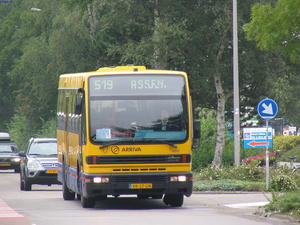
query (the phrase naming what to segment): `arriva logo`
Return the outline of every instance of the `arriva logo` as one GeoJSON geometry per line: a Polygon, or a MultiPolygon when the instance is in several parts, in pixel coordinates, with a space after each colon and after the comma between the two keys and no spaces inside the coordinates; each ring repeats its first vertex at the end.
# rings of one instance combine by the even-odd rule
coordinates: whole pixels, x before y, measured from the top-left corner
{"type": "Polygon", "coordinates": [[[139,147],[125,147],[127,148],[123,148],[122,151],[123,152],[141,152],[141,148],[139,147]]]}
{"type": "Polygon", "coordinates": [[[118,146],[112,146],[111,149],[112,153],[115,154],[119,154],[120,149],[119,148],[118,146]]]}

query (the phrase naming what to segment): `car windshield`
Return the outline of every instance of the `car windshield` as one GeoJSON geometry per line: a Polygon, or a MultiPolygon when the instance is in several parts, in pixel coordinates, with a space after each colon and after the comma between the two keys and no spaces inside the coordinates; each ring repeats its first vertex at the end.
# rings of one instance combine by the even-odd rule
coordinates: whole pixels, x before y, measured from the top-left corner
{"type": "Polygon", "coordinates": [[[29,151],[29,154],[34,155],[57,155],[57,143],[55,142],[36,142],[32,144],[29,151]]]}
{"type": "Polygon", "coordinates": [[[8,153],[13,152],[12,146],[10,145],[0,145],[0,153],[8,153]]]}

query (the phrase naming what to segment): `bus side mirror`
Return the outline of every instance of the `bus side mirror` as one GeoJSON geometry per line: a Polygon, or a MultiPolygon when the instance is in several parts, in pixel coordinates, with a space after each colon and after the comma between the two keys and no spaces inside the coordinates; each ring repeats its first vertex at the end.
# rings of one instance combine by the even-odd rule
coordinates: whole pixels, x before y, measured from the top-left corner
{"type": "Polygon", "coordinates": [[[201,126],[200,121],[194,121],[193,124],[193,146],[192,144],[193,149],[195,149],[199,147],[199,142],[198,138],[199,139],[201,135],[201,126]]]}
{"type": "Polygon", "coordinates": [[[195,139],[199,139],[201,135],[201,126],[200,121],[194,121],[193,126],[193,138],[195,139]]]}
{"type": "Polygon", "coordinates": [[[83,98],[82,97],[78,97],[76,98],[75,109],[75,113],[76,115],[80,115],[82,112],[82,104],[83,98]]]}

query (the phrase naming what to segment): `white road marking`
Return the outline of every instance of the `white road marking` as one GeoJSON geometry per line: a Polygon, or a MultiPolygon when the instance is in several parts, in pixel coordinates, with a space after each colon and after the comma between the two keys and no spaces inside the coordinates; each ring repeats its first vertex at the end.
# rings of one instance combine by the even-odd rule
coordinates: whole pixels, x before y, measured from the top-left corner
{"type": "Polygon", "coordinates": [[[225,205],[225,206],[233,208],[245,208],[258,207],[267,205],[269,202],[267,201],[263,201],[265,202],[253,202],[245,203],[229,204],[225,205]]]}

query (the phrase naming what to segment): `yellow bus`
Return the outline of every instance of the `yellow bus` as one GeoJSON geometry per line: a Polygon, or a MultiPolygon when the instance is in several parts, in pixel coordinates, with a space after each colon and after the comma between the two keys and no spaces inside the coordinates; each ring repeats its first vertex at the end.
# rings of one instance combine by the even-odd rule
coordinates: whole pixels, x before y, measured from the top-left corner
{"type": "Polygon", "coordinates": [[[191,169],[192,149],[197,143],[200,136],[200,123],[192,120],[192,109],[187,76],[184,72],[165,70],[150,70],[142,66],[126,66],[101,68],[93,72],[69,74],[64,74],[59,77],[57,116],[58,168],[58,179],[62,184],[62,192],[64,200],[80,199],[83,208],[93,208],[97,200],[105,199],[109,196],[134,195],[141,199],[162,199],[165,204],[174,207],[181,207],[185,196],[189,197],[192,193],[193,181],[193,175],[191,169]]]}

